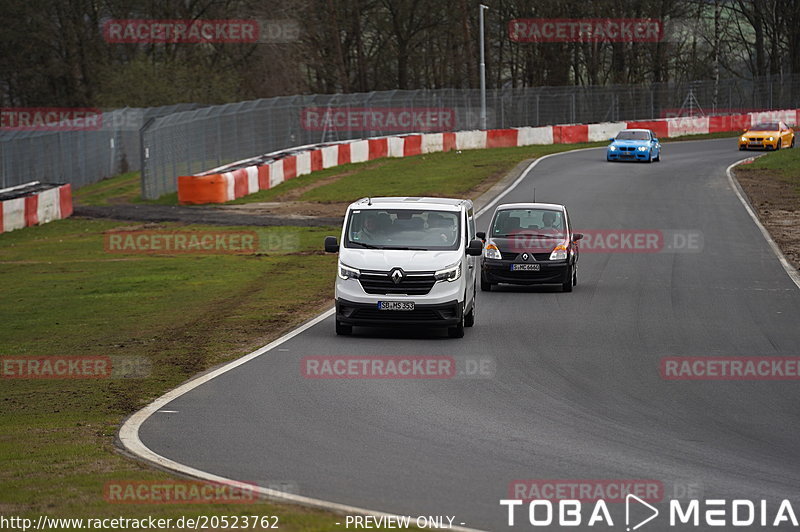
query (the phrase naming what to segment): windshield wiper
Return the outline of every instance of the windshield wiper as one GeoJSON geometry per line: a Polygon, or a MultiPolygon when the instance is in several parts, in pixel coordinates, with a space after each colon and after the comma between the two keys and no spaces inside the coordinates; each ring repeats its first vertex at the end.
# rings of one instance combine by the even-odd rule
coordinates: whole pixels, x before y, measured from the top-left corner
{"type": "Polygon", "coordinates": [[[369,249],[383,249],[383,248],[369,244],[363,243],[364,242],[349,241],[349,245],[350,244],[358,246],[369,249]]]}
{"type": "Polygon", "coordinates": [[[394,250],[407,250],[424,251],[428,251],[428,249],[426,248],[412,247],[399,247],[401,246],[393,247],[395,246],[392,246],[388,247],[384,247],[381,249],[394,250]]]}
{"type": "MultiPolygon", "coordinates": [[[[541,234],[529,232],[519,232],[512,236],[529,236],[533,237],[542,238],[555,239],[564,238],[564,234],[541,234]]],[[[511,236],[506,236],[507,239],[511,236]]]]}
{"type": "Polygon", "coordinates": [[[564,238],[564,234],[552,234],[548,235],[540,234],[526,233],[526,236],[533,236],[538,238],[559,239],[564,238]]]}

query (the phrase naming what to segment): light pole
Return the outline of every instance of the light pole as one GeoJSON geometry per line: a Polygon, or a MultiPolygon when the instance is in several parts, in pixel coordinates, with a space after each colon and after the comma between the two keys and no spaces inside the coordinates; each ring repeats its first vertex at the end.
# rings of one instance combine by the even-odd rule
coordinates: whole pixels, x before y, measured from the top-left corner
{"type": "Polygon", "coordinates": [[[487,126],[486,122],[487,118],[486,111],[486,84],[485,73],[484,28],[484,10],[488,10],[488,6],[480,4],[479,9],[479,21],[480,43],[480,78],[481,100],[481,106],[480,121],[482,130],[486,130],[487,126]]]}

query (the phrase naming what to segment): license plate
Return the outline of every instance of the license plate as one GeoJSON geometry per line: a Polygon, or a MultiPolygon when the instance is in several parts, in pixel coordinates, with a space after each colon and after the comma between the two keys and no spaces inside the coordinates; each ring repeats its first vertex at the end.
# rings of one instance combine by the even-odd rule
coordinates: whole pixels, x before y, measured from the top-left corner
{"type": "Polygon", "coordinates": [[[511,264],[511,271],[540,271],[540,264],[535,263],[533,264],[511,264]]]}
{"type": "Polygon", "coordinates": [[[378,310],[399,311],[413,311],[415,307],[415,302],[383,301],[378,301],[378,310]]]}
{"type": "Polygon", "coordinates": [[[750,145],[748,146],[753,147],[760,147],[763,145],[760,143],[756,143],[752,142],[748,144],[750,145]]]}

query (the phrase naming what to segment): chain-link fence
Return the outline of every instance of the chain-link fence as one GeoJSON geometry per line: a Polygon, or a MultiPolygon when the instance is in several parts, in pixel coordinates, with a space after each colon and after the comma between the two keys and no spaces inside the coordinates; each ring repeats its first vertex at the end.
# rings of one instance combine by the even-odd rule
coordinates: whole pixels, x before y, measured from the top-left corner
{"type": "MultiPolygon", "coordinates": [[[[71,182],[76,188],[123,172],[142,170],[142,195],[149,200],[176,191],[176,176],[198,173],[229,162],[302,145],[413,132],[467,130],[480,128],[480,91],[469,89],[440,89],[281,97],[214,106],[188,104],[146,109],[122,109],[104,113],[100,130],[48,132],[0,131],[0,189],[30,181],[71,182]]],[[[487,128],[649,119],[696,114],[722,114],[767,109],[800,108],[800,75],[749,80],[734,80],[611,86],[510,88],[487,90],[487,128]]]]}
{"type": "MultiPolygon", "coordinates": [[[[282,97],[216,106],[155,118],[142,129],[142,191],[145,198],[151,199],[176,191],[176,177],[200,172],[229,162],[302,145],[411,132],[476,129],[480,127],[480,91],[465,89],[441,89],[282,97]]],[[[727,80],[720,82],[662,83],[643,86],[614,86],[514,88],[487,91],[487,128],[647,119],[698,114],[721,114],[756,110],[800,107],[800,76],[755,80],[727,80]]]]}
{"type": "Polygon", "coordinates": [[[140,130],[147,121],[159,116],[201,107],[195,104],[179,104],[170,106],[151,108],[127,108],[103,112],[99,128],[73,131],[40,131],[0,130],[0,189],[32,181],[72,183],[75,188],[125,172],[141,170],[140,130]]]}

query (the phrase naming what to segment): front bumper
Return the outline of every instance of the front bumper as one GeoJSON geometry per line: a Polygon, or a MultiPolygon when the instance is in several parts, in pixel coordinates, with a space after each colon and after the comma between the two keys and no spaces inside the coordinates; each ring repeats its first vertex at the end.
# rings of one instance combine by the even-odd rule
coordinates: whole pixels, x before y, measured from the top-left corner
{"type": "Polygon", "coordinates": [[[627,151],[617,149],[613,151],[607,149],[607,160],[612,161],[647,161],[649,158],[649,151],[641,151],[637,150],[627,151]]]}
{"type": "Polygon", "coordinates": [[[503,283],[524,285],[545,284],[561,284],[568,281],[570,274],[570,262],[566,260],[558,261],[537,261],[540,266],[540,271],[511,271],[511,266],[516,261],[484,259],[482,265],[482,277],[491,284],[503,283]]]}
{"type": "Polygon", "coordinates": [[[777,138],[775,140],[771,141],[764,139],[760,141],[752,141],[748,139],[748,141],[742,141],[741,138],[738,142],[739,150],[755,149],[757,150],[762,149],[768,149],[776,150],[778,141],[777,138]]]}
{"type": "MultiPolygon", "coordinates": [[[[422,304],[416,303],[413,311],[386,311],[378,310],[377,303],[365,303],[355,302],[343,299],[336,299],[336,320],[343,324],[349,325],[381,327],[401,325],[410,325],[424,327],[444,327],[456,325],[462,321],[463,305],[457,300],[436,304],[422,304]]],[[[389,296],[385,296],[384,300],[398,300],[389,296]]]]}

